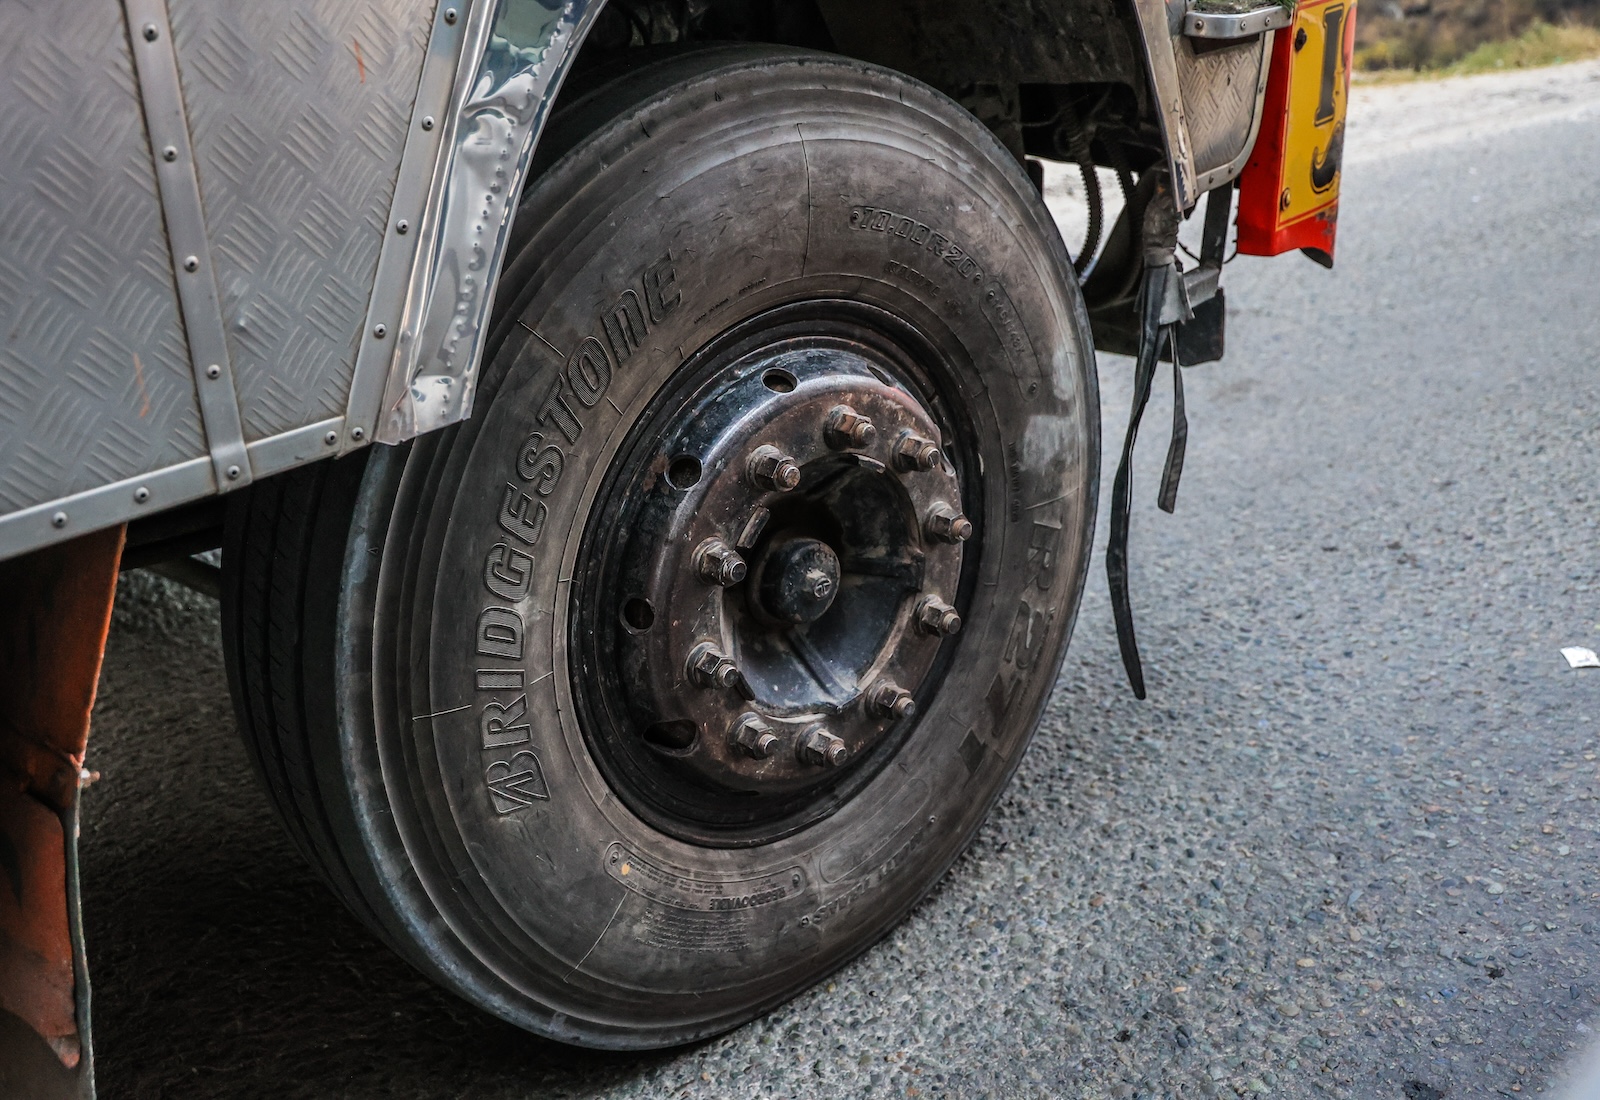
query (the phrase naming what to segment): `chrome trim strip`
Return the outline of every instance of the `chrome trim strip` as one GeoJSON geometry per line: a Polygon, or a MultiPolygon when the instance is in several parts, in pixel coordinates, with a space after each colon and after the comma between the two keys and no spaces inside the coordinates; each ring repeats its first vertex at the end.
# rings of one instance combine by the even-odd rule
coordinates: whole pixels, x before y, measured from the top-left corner
{"type": "Polygon", "coordinates": [[[215,493],[212,458],[203,456],[138,477],[134,477],[25,509],[0,518],[0,559],[64,541],[129,519],[146,512],[151,513],[215,493]]]}
{"type": "MultiPolygon", "coordinates": [[[[0,560],[215,494],[211,458],[200,457],[141,476],[130,478],[0,517],[0,560]]],[[[247,445],[248,459],[259,478],[334,454],[343,432],[344,418],[336,417],[247,445]]]]}
{"type": "Polygon", "coordinates": [[[198,401],[217,493],[248,486],[254,476],[245,443],[235,384],[228,349],[166,0],[124,0],[124,8],[162,208],[198,401]]]}
{"type": "Polygon", "coordinates": [[[1254,148],[1261,126],[1265,93],[1268,81],[1272,51],[1276,30],[1269,30],[1261,38],[1261,57],[1251,123],[1248,134],[1241,151],[1232,161],[1202,174],[1197,177],[1196,185],[1199,192],[1205,193],[1224,183],[1237,178],[1242,172],[1254,148]]]}
{"type": "Polygon", "coordinates": [[[391,444],[460,420],[470,414],[489,315],[515,209],[538,136],[556,90],[600,5],[596,0],[564,0],[559,10],[551,10],[547,0],[483,0],[472,7],[444,147],[435,171],[425,222],[374,438],[391,444]]]}
{"type": "Polygon", "coordinates": [[[251,443],[248,450],[258,477],[266,477],[337,453],[339,441],[347,435],[345,417],[334,417],[251,443]]]}
{"type": "Polygon", "coordinates": [[[1248,12],[1227,14],[1199,11],[1191,7],[1184,16],[1183,31],[1187,37],[1214,39],[1240,39],[1287,26],[1293,21],[1292,11],[1275,3],[1248,12]]]}
{"type": "Polygon", "coordinates": [[[1160,122],[1167,145],[1175,202],[1179,211],[1187,211],[1195,205],[1201,192],[1196,185],[1196,170],[1177,70],[1174,37],[1180,31],[1164,0],[1134,0],[1160,122]]]}
{"type": "Polygon", "coordinates": [[[437,171],[452,113],[452,99],[464,61],[468,27],[477,9],[492,6],[494,0],[464,0],[437,4],[396,183],[349,392],[340,454],[370,443],[380,412],[389,376],[395,367],[400,321],[425,231],[425,215],[431,207],[437,171]],[[463,6],[469,11],[466,19],[461,16],[463,6]],[[376,336],[380,324],[386,335],[376,336]]]}

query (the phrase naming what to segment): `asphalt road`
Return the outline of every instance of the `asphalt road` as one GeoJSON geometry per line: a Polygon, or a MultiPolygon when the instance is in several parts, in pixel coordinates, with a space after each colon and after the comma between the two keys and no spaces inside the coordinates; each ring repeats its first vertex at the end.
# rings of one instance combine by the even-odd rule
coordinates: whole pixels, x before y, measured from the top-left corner
{"type": "MultiPolygon", "coordinates": [[[[1329,273],[1296,256],[1229,266],[1230,356],[1187,373],[1190,456],[1176,516],[1154,510],[1167,397],[1152,406],[1136,484],[1134,592],[1152,699],[1136,703],[1123,684],[1099,564],[1047,720],[1017,779],[971,850],[905,925],[853,966],[767,1019],[695,1048],[649,1057],[598,1056],[539,1043],[432,990],[345,915],[277,831],[232,730],[213,607],[148,578],[131,578],[120,600],[90,752],[104,779],[87,794],[83,865],[103,1097],[1078,1097],[1342,1096],[1410,1100],[1547,1092],[1600,1017],[1600,675],[1566,669],[1561,645],[1600,647],[1600,373],[1600,68],[1582,65],[1540,76],[1364,92],[1351,128],[1338,268],[1329,273]]],[[[1129,401],[1126,360],[1102,363],[1109,465],[1129,401]]]]}

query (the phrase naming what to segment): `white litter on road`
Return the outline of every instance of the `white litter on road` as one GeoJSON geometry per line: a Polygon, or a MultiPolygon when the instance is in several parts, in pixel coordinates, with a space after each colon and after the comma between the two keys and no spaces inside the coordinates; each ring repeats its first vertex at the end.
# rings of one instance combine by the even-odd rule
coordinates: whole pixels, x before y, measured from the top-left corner
{"type": "Polygon", "coordinates": [[[1594,650],[1583,647],[1574,646],[1562,648],[1560,652],[1572,669],[1587,668],[1600,668],[1600,657],[1594,650]]]}

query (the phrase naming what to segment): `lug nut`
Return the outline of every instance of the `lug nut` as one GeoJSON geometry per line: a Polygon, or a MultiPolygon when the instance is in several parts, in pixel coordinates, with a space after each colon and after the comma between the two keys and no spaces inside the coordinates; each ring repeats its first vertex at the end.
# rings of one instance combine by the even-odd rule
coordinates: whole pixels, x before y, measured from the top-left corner
{"type": "Polygon", "coordinates": [[[738,683],[740,676],[739,670],[734,661],[708,642],[702,642],[691,651],[688,661],[689,675],[696,683],[704,687],[730,688],[738,683]]]}
{"type": "Polygon", "coordinates": [[[759,488],[786,492],[795,489],[801,481],[801,470],[795,459],[771,445],[762,445],[751,454],[747,466],[749,478],[759,488]]]}
{"type": "Polygon", "coordinates": [[[894,457],[896,468],[907,471],[929,471],[938,468],[942,462],[939,446],[932,441],[909,432],[905,432],[900,436],[894,449],[894,457]]]}
{"type": "Polygon", "coordinates": [[[917,629],[926,634],[948,636],[959,632],[962,626],[962,618],[955,609],[934,595],[926,598],[919,604],[916,615],[917,629]]]}
{"type": "Polygon", "coordinates": [[[779,739],[769,726],[757,714],[747,713],[740,718],[734,726],[731,738],[734,745],[752,758],[763,759],[770,757],[779,745],[779,739]]]}
{"type": "Polygon", "coordinates": [[[827,444],[834,449],[841,450],[868,447],[876,437],[876,428],[870,419],[859,414],[848,406],[840,405],[833,408],[828,415],[824,433],[827,444]]]}
{"type": "Polygon", "coordinates": [[[849,749],[842,740],[819,727],[815,727],[803,733],[797,744],[797,755],[802,762],[815,765],[837,767],[845,763],[849,755],[849,749]]]}
{"type": "Polygon", "coordinates": [[[876,717],[904,720],[914,717],[917,707],[911,694],[892,681],[882,681],[873,687],[868,696],[868,708],[876,717]]]}
{"type": "Polygon", "coordinates": [[[940,503],[933,506],[929,511],[926,527],[928,534],[935,539],[952,544],[966,541],[973,534],[973,524],[964,515],[947,504],[940,503]]]}
{"type": "Polygon", "coordinates": [[[708,583],[724,587],[737,584],[744,580],[748,571],[747,562],[720,538],[711,538],[702,543],[695,555],[695,567],[700,578],[708,583]]]}

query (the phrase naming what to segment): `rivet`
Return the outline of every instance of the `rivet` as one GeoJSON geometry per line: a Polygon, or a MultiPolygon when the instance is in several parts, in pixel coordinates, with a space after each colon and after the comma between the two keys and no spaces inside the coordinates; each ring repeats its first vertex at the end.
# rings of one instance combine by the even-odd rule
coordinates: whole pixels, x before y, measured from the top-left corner
{"type": "Polygon", "coordinates": [[[329,430],[325,435],[324,438],[325,445],[332,446],[336,444],[337,440],[337,432],[329,430]]]}
{"type": "Polygon", "coordinates": [[[148,501],[150,497],[150,493],[147,487],[141,486],[136,488],[133,494],[133,498],[136,503],[142,504],[148,501]]]}
{"type": "Polygon", "coordinates": [[[376,338],[381,339],[385,337],[387,333],[387,326],[381,323],[374,326],[373,334],[376,338]]]}
{"type": "Polygon", "coordinates": [[[350,435],[353,440],[359,441],[364,438],[365,434],[364,429],[358,426],[351,429],[350,435]]]}
{"type": "Polygon", "coordinates": [[[457,9],[453,8],[447,8],[444,13],[444,22],[449,25],[453,25],[457,22],[458,14],[457,9]]]}
{"type": "Polygon", "coordinates": [[[236,480],[241,474],[241,470],[239,466],[235,465],[231,465],[226,470],[226,475],[229,480],[236,480]]]}
{"type": "Polygon", "coordinates": [[[178,151],[174,145],[169,145],[163,148],[162,155],[164,160],[168,162],[172,162],[176,160],[178,155],[178,151]]]}
{"type": "Polygon", "coordinates": [[[396,228],[397,233],[404,235],[409,231],[409,224],[408,220],[402,219],[397,223],[396,228]]]}
{"type": "Polygon", "coordinates": [[[57,511],[52,517],[51,522],[53,527],[58,528],[62,528],[67,524],[68,518],[66,513],[57,511]]]}
{"type": "Polygon", "coordinates": [[[425,131],[430,131],[434,128],[435,122],[433,116],[425,116],[421,123],[422,129],[425,131]]]}
{"type": "Polygon", "coordinates": [[[206,367],[206,376],[210,379],[215,380],[220,378],[221,370],[219,365],[213,364],[206,367]]]}
{"type": "Polygon", "coordinates": [[[154,23],[146,23],[142,30],[143,36],[146,41],[153,42],[157,40],[159,36],[159,31],[157,27],[154,23]]]}
{"type": "Polygon", "coordinates": [[[199,261],[197,257],[192,255],[185,258],[183,262],[183,267],[185,271],[192,273],[197,271],[199,266],[199,261]]]}

